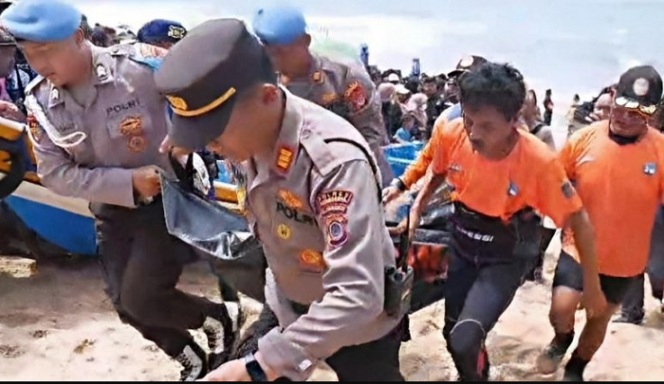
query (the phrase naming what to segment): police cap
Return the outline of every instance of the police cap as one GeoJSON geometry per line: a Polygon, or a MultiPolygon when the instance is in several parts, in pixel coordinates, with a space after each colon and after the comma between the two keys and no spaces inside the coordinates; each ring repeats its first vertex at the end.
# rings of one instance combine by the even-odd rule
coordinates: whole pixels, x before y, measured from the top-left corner
{"type": "Polygon", "coordinates": [[[62,41],[70,37],[80,28],[82,13],[73,6],[60,0],[21,0],[11,5],[0,17],[0,22],[15,38],[34,42],[43,43],[62,41]]]}
{"type": "Polygon", "coordinates": [[[255,36],[250,33],[242,21],[235,19],[218,19],[208,21],[189,31],[186,37],[173,47],[165,58],[155,76],[157,89],[166,96],[174,113],[169,135],[174,145],[191,149],[201,149],[221,135],[225,129],[239,94],[261,82],[276,82],[276,76],[264,48],[255,36]]]}
{"type": "Polygon", "coordinates": [[[185,37],[187,30],[178,22],[169,20],[157,19],[145,24],[138,32],[137,38],[140,43],[153,44],[163,42],[170,42],[175,44],[185,37]]]}
{"type": "Polygon", "coordinates": [[[293,43],[299,38],[305,34],[307,30],[307,25],[303,13],[297,8],[281,5],[262,8],[257,11],[253,20],[253,28],[255,33],[264,44],[269,45],[288,45],[293,43]]]}

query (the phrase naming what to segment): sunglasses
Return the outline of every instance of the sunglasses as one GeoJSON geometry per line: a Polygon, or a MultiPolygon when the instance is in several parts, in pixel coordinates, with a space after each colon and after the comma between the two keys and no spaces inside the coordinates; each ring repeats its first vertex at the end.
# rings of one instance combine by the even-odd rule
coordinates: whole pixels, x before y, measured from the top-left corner
{"type": "Polygon", "coordinates": [[[642,115],[646,117],[650,117],[654,115],[657,111],[657,105],[644,106],[637,101],[631,100],[625,97],[619,97],[615,99],[615,105],[629,110],[637,112],[642,115]]]}

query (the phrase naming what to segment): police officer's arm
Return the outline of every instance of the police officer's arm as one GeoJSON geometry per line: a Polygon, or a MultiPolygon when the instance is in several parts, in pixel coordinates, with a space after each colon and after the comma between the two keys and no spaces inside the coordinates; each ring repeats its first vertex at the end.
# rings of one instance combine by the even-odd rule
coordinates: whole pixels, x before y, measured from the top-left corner
{"type": "MultiPolygon", "coordinates": [[[[259,341],[259,358],[270,371],[293,380],[307,380],[316,362],[326,359],[343,347],[354,345],[359,337],[366,332],[384,311],[385,252],[393,252],[393,247],[385,226],[381,205],[378,199],[378,189],[372,169],[366,161],[356,160],[343,164],[329,175],[314,177],[312,203],[336,192],[348,201],[346,214],[335,216],[322,205],[322,209],[316,209],[316,220],[328,243],[323,255],[327,268],[323,278],[323,286],[326,293],[320,302],[312,304],[308,313],[282,331],[275,329],[259,341]]],[[[394,254],[388,256],[392,261],[394,254]]]]}
{"type": "Polygon", "coordinates": [[[345,87],[343,98],[350,112],[349,120],[362,135],[369,144],[370,148],[374,151],[379,150],[381,146],[387,144],[387,134],[385,125],[382,114],[382,105],[375,91],[375,86],[366,72],[363,68],[355,67],[351,66],[346,74],[345,87]]]}
{"type": "Polygon", "coordinates": [[[37,161],[37,170],[43,185],[60,195],[81,198],[91,202],[96,202],[129,207],[135,207],[132,177],[132,170],[117,168],[101,168],[89,169],[75,163],[69,154],[52,142],[44,130],[40,130],[38,138],[32,137],[38,141],[34,146],[34,150],[37,161]]]}

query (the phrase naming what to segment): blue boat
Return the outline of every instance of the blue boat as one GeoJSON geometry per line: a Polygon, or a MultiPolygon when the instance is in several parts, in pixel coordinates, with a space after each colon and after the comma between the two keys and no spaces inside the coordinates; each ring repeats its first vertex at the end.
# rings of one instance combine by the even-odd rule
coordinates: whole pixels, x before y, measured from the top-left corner
{"type": "MultiPolygon", "coordinates": [[[[27,172],[24,180],[10,196],[6,197],[3,201],[22,222],[41,239],[73,255],[93,256],[97,254],[94,223],[94,218],[88,207],[89,203],[84,200],[60,196],[43,187],[34,173],[34,164],[28,160],[27,172]]],[[[409,164],[414,160],[421,149],[422,144],[401,144],[385,147],[385,154],[396,176],[401,175],[409,164]]],[[[26,153],[24,159],[30,159],[30,144],[23,133],[26,127],[0,118],[0,143],[11,141],[18,142],[26,153]]],[[[220,164],[220,174],[214,184],[217,201],[231,204],[237,203],[236,186],[231,183],[231,179],[224,165],[220,164]]],[[[0,154],[0,177],[9,173],[8,165],[3,165],[3,158],[0,154]]]]}

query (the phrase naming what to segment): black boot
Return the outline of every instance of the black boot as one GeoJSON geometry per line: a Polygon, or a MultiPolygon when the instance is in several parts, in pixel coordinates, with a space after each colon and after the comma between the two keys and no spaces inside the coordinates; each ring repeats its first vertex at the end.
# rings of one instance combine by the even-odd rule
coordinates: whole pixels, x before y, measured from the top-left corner
{"type": "Polygon", "coordinates": [[[210,351],[210,358],[209,362],[211,370],[214,370],[229,360],[234,346],[239,339],[240,330],[244,321],[243,315],[239,303],[235,302],[228,302],[218,306],[216,313],[206,319],[203,330],[207,337],[210,351]]]}
{"type": "Polygon", "coordinates": [[[555,373],[558,369],[569,348],[574,341],[575,333],[571,332],[570,334],[561,334],[557,335],[547,348],[541,353],[537,360],[537,367],[539,372],[546,375],[555,373]]]}
{"type": "Polygon", "coordinates": [[[578,356],[577,352],[574,352],[571,358],[566,367],[564,376],[563,381],[574,382],[583,382],[584,380],[583,376],[585,369],[589,362],[582,359],[578,356]]]}
{"type": "Polygon", "coordinates": [[[645,313],[630,313],[623,311],[620,316],[613,320],[613,323],[627,324],[640,325],[643,323],[645,317],[645,313]]]}
{"type": "Polygon", "coordinates": [[[182,366],[180,381],[185,382],[197,381],[205,377],[209,371],[207,357],[206,353],[194,341],[186,346],[182,352],[175,358],[182,366]]]}

